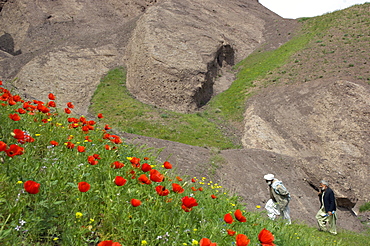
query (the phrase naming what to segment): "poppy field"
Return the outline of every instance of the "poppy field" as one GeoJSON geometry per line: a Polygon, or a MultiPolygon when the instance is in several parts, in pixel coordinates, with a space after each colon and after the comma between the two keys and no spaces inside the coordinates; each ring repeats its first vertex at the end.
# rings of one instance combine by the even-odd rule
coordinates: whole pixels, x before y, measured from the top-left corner
{"type": "Polygon", "coordinates": [[[127,144],[120,136],[111,132],[110,126],[99,122],[105,116],[99,112],[93,119],[73,115],[73,101],[64,106],[58,105],[58,96],[50,93],[47,101],[26,100],[4,88],[0,80],[0,245],[195,245],[235,245],[239,246],[252,245],[348,245],[330,236],[312,233],[315,229],[300,225],[286,225],[280,221],[270,221],[263,212],[253,211],[246,211],[237,196],[230,195],[222,186],[203,177],[178,177],[175,172],[176,168],[168,161],[160,162],[152,155],[132,145],[127,144]]]}

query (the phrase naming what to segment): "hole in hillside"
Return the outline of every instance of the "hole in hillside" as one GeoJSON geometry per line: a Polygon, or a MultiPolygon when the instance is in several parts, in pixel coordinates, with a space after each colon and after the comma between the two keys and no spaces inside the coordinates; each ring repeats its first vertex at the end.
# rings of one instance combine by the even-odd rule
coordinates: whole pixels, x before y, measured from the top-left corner
{"type": "Polygon", "coordinates": [[[12,37],[9,33],[6,33],[1,36],[0,37],[0,50],[4,51],[14,56],[21,54],[21,50],[14,52],[14,41],[12,37]]]}
{"type": "Polygon", "coordinates": [[[204,81],[194,94],[193,98],[198,108],[203,106],[208,103],[214,93],[214,85],[215,81],[219,74],[219,72],[223,67],[230,66],[234,66],[234,55],[235,53],[233,48],[229,45],[222,45],[218,50],[213,61],[208,64],[207,72],[206,72],[204,81]]]}

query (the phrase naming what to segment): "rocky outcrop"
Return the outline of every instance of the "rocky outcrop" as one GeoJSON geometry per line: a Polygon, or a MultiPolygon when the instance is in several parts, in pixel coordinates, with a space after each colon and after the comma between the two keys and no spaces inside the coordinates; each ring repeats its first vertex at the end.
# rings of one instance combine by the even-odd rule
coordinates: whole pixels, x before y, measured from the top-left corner
{"type": "Polygon", "coordinates": [[[186,112],[195,110],[206,104],[212,98],[215,80],[220,73],[220,69],[225,66],[231,66],[253,52],[257,46],[266,41],[264,34],[267,20],[282,20],[277,16],[272,14],[263,9],[260,4],[255,1],[237,0],[230,1],[216,0],[197,1],[183,0],[170,0],[152,7],[138,20],[129,43],[127,65],[128,69],[127,80],[127,87],[136,98],[147,103],[176,111],[186,112]]]}
{"type": "Polygon", "coordinates": [[[244,136],[242,140],[244,148],[253,148],[265,150],[295,158],[303,163],[301,167],[309,184],[317,187],[319,180],[324,179],[329,181],[336,192],[339,206],[353,208],[358,200],[370,200],[370,188],[366,185],[369,173],[370,141],[369,131],[370,127],[369,115],[370,111],[370,85],[363,83],[356,83],[343,80],[333,81],[315,81],[287,86],[279,86],[273,87],[260,94],[249,102],[245,115],[245,121],[244,136]]]}

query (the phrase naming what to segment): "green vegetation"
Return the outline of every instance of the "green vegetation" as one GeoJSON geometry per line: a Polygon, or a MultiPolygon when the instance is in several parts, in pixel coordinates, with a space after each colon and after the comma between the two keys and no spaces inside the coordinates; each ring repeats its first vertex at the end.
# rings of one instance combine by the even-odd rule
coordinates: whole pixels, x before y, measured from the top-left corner
{"type": "Polygon", "coordinates": [[[360,207],[359,211],[361,212],[370,211],[370,202],[367,202],[361,206],[360,207]]]}
{"type": "MultiPolygon", "coordinates": [[[[1,88],[1,98],[3,105],[0,109],[0,187],[0,242],[5,245],[96,245],[105,240],[111,240],[125,246],[138,245],[199,245],[202,238],[208,238],[219,245],[231,245],[236,243],[236,235],[244,233],[250,240],[250,245],[259,245],[258,235],[265,228],[273,234],[276,245],[292,246],[325,245],[360,245],[369,238],[364,235],[342,232],[334,236],[300,224],[285,225],[283,221],[270,221],[257,203],[255,211],[245,211],[238,197],[231,195],[219,185],[203,177],[177,177],[169,163],[160,163],[152,155],[123,142],[119,136],[101,128],[96,120],[69,115],[51,106],[51,101],[45,103],[38,101],[22,103],[21,98],[1,88]],[[230,212],[234,222],[226,223],[224,216],[230,212]],[[234,215],[239,209],[241,213],[240,218],[234,215]],[[196,204],[187,202],[183,199],[188,199],[196,204]]],[[[214,149],[214,164],[224,161],[217,156],[218,150],[214,149]]]]}
{"type": "Polygon", "coordinates": [[[121,131],[136,134],[164,139],[202,147],[207,146],[214,146],[223,149],[237,147],[227,137],[223,135],[217,124],[206,117],[207,113],[202,112],[191,114],[183,114],[157,108],[140,102],[130,95],[125,86],[125,70],[122,68],[117,68],[110,71],[107,75],[101,82],[94,95],[91,108],[93,112],[102,112],[106,117],[101,121],[121,131]]]}

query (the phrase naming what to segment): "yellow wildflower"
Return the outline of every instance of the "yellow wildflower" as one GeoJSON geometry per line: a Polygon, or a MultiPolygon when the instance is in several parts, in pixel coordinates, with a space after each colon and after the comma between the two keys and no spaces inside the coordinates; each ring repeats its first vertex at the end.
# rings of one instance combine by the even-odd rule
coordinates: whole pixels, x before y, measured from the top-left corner
{"type": "Polygon", "coordinates": [[[17,181],[17,184],[22,184],[24,182],[22,181],[17,181]]]}
{"type": "Polygon", "coordinates": [[[142,240],[141,243],[141,245],[148,245],[148,242],[146,240],[142,240]]]}
{"type": "Polygon", "coordinates": [[[192,239],[192,245],[198,245],[200,243],[196,240],[192,239]]]}
{"type": "Polygon", "coordinates": [[[76,212],[75,216],[76,216],[77,219],[81,218],[83,215],[81,212],[76,212]]]}

